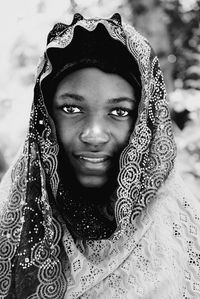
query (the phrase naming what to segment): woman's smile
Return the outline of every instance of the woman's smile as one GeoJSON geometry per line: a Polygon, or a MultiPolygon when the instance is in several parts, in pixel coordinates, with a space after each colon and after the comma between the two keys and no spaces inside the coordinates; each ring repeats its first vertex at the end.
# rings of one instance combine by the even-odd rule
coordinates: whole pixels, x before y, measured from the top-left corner
{"type": "Polygon", "coordinates": [[[108,155],[100,153],[86,152],[87,153],[82,153],[74,156],[77,162],[80,166],[80,171],[93,174],[99,175],[105,173],[109,168],[111,164],[111,157],[108,155]]]}

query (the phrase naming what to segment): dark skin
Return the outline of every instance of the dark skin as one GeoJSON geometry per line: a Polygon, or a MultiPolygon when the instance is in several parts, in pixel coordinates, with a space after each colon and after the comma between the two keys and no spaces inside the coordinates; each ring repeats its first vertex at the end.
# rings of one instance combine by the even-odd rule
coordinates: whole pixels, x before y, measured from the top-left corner
{"type": "Polygon", "coordinates": [[[61,172],[65,179],[70,168],[70,177],[71,183],[77,193],[81,193],[83,198],[87,195],[87,200],[90,198],[107,198],[111,195],[115,187],[120,154],[127,144],[134,124],[134,120],[133,115],[136,109],[136,100],[134,90],[130,83],[120,76],[116,74],[106,73],[96,68],[91,67],[72,72],[62,79],[57,86],[53,99],[52,114],[55,124],[60,145],[62,157],[62,163],[60,163],[61,172]]]}

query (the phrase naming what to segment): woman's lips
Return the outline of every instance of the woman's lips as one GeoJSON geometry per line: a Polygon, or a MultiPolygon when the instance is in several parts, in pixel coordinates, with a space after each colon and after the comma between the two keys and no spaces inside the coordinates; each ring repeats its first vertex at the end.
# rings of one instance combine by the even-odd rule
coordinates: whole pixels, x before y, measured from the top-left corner
{"type": "Polygon", "coordinates": [[[88,161],[92,163],[100,163],[105,161],[109,158],[103,157],[99,157],[95,158],[83,156],[80,156],[80,159],[82,159],[86,161],[88,161]]]}
{"type": "Polygon", "coordinates": [[[89,153],[85,154],[75,155],[76,159],[78,162],[81,168],[80,170],[87,173],[90,172],[95,174],[99,174],[105,172],[108,168],[110,164],[110,156],[101,154],[93,153],[89,153]]]}

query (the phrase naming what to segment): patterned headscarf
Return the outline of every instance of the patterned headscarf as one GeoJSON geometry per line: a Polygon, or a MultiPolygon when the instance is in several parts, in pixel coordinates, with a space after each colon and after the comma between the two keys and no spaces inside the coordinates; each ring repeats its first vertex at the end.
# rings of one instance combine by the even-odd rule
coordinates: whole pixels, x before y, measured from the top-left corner
{"type": "Polygon", "coordinates": [[[22,152],[2,181],[0,211],[0,298],[18,298],[22,299],[51,298],[63,298],[66,292],[74,283],[74,277],[78,277],[80,288],[75,290],[65,298],[78,298],[88,289],[112,273],[118,266],[130,253],[137,240],[137,229],[140,215],[153,201],[158,190],[172,170],[176,151],[174,141],[164,82],[158,59],[153,52],[147,40],[143,37],[130,25],[122,25],[118,13],[109,19],[84,19],[81,15],[75,14],[72,24],[68,25],[60,23],[55,25],[48,37],[47,48],[39,66],[34,92],[34,99],[31,111],[29,129],[22,152]],[[50,83],[67,63],[76,61],[76,57],[70,58],[64,65],[57,59],[67,52],[79,28],[87,33],[91,32],[95,35],[95,31],[106,31],[114,46],[110,50],[115,57],[115,41],[127,56],[117,66],[117,73],[129,73],[137,67],[139,71],[133,72],[133,84],[141,84],[142,88],[137,120],[128,144],[121,154],[119,163],[118,186],[116,191],[117,197],[114,209],[117,228],[109,238],[98,240],[86,240],[84,248],[74,244],[73,239],[61,217],[56,205],[60,180],[58,170],[58,159],[59,149],[54,124],[48,112],[46,105],[47,90],[50,83]],[[67,280],[66,275],[71,270],[72,278],[67,280]]]}

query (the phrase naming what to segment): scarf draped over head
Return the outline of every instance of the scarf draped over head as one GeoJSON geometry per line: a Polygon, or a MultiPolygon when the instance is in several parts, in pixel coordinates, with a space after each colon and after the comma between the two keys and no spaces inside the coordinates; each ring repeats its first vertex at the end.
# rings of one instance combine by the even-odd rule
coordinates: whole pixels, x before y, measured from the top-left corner
{"type": "Polygon", "coordinates": [[[158,59],[152,50],[147,40],[143,37],[130,25],[122,24],[118,13],[109,19],[84,19],[81,15],[75,14],[72,24],[68,25],[60,23],[56,24],[48,36],[47,47],[38,67],[28,133],[21,153],[10,170],[5,176],[1,186],[0,219],[0,298],[18,298],[22,299],[51,298],[64,298],[66,291],[69,292],[66,298],[77,298],[116,270],[131,253],[147,226],[141,220],[141,215],[154,200],[158,190],[165,181],[173,168],[176,150],[173,135],[164,82],[158,59]],[[58,157],[59,149],[54,124],[48,112],[47,107],[51,98],[52,87],[51,82],[58,80],[70,70],[76,69],[77,60],[83,67],[92,63],[98,67],[109,71],[109,68],[127,78],[138,91],[141,87],[137,121],[128,144],[121,154],[118,179],[117,196],[115,207],[115,215],[117,230],[107,239],[85,241],[84,250],[76,246],[70,233],[67,229],[59,214],[56,203],[60,180],[58,170],[58,157]],[[100,58],[96,59],[95,53],[86,48],[87,40],[91,35],[100,50],[101,54],[108,53],[105,60],[100,58]],[[74,52],[74,45],[81,43],[83,52],[79,53],[79,47],[74,52]],[[96,41],[96,36],[100,36],[101,42],[96,41]],[[82,36],[82,41],[76,36],[82,36]],[[103,42],[106,35],[105,45],[103,42]]]}

